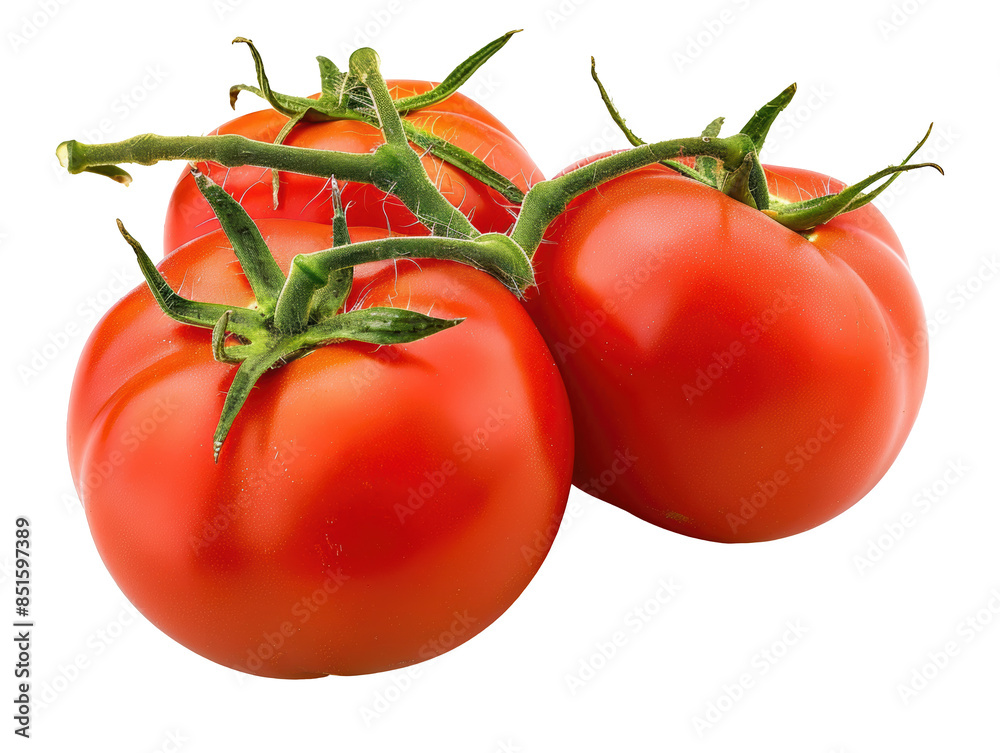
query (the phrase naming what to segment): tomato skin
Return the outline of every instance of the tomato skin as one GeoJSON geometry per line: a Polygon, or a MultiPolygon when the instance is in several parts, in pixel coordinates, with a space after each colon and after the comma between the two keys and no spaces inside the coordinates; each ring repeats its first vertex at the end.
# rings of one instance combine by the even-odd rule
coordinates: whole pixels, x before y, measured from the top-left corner
{"type": "MultiPolygon", "coordinates": [[[[507,128],[476,102],[458,93],[438,104],[407,116],[405,118],[485,160],[486,164],[512,180],[524,192],[544,176],[507,128]]],[[[249,166],[230,168],[202,162],[197,167],[236,198],[253,219],[284,218],[330,224],[332,215],[331,194],[325,178],[281,172],[278,209],[273,207],[271,170],[249,166]]],[[[421,161],[447,200],[467,215],[479,232],[507,232],[512,225],[517,210],[497,192],[437,158],[426,154],[421,161]]],[[[428,235],[427,231],[401,202],[366,184],[340,182],[349,226],[384,227],[402,235],[428,235]]],[[[198,190],[188,168],[184,169],[169,202],[165,221],[164,250],[167,255],[190,240],[220,226],[198,190]]],[[[291,146],[358,153],[371,152],[384,141],[380,130],[355,120],[298,124],[283,143],[291,146]]],[[[242,115],[216,129],[211,135],[238,134],[254,140],[272,142],[288,119],[270,108],[242,115]]],[[[424,92],[434,84],[424,81],[392,80],[387,83],[395,99],[424,92]]]]}
{"type": "MultiPolygon", "coordinates": [[[[871,204],[814,229],[809,240],[716,191],[656,165],[616,179],[574,201],[550,229],[534,260],[538,284],[525,304],[553,352],[569,393],[576,433],[575,485],[665,529],[713,541],[744,542],[776,539],[807,530],[838,515],[866,494],[888,470],[913,425],[926,383],[928,360],[924,313],[897,236],[871,204]]],[[[818,173],[783,167],[766,167],[771,192],[790,202],[839,190],[844,185],[818,173]]]]}
{"type": "MultiPolygon", "coordinates": [[[[235,366],[213,361],[209,331],[179,324],[162,315],[145,286],[132,291],[102,319],[84,349],[71,396],[68,439],[72,471],[99,554],[125,595],[155,625],[185,646],[220,664],[264,677],[300,678],[377,672],[422,661],[460,644],[492,623],[525,588],[546,554],[565,507],[572,473],[572,426],[565,392],[551,356],[519,303],[493,277],[452,262],[400,262],[359,266],[350,305],[403,305],[439,316],[468,318],[461,325],[412,344],[382,347],[350,342],[325,347],[263,375],[240,413],[215,465],[210,442],[235,366]]],[[[233,273],[232,248],[218,231],[181,248],[159,265],[167,280],[203,300],[247,305],[253,297],[243,275],[233,273]]],[[[260,224],[265,238],[285,270],[293,255],[329,246],[329,226],[272,219],[260,224]]],[[[355,241],[385,236],[385,230],[353,229],[355,241]]]]}

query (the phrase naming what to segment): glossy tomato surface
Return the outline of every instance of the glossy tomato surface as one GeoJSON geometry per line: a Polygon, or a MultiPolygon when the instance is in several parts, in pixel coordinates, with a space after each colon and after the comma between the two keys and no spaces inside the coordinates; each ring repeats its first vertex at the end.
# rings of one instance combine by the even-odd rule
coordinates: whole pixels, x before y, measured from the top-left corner
{"type": "MultiPolygon", "coordinates": [[[[68,436],[71,467],[100,556],[124,593],[151,622],[185,646],[223,665],[262,676],[297,678],[365,673],[400,667],[433,657],[469,639],[500,616],[528,584],[546,554],[561,518],[572,479],[572,427],[565,391],[548,349],[516,299],[491,277],[463,265],[442,260],[361,265],[348,307],[390,305],[466,320],[456,327],[411,344],[380,347],[352,342],[326,346],[263,375],[236,420],[216,465],[211,440],[235,366],[213,361],[210,331],[176,323],[162,314],[145,286],[132,291],[101,320],[84,350],[72,390],[68,436]]],[[[188,297],[243,306],[254,300],[225,237],[217,231],[186,246],[160,264],[164,277],[188,297]]],[[[330,227],[285,220],[260,222],[263,236],[285,270],[293,255],[328,247],[330,227]]],[[[355,241],[385,236],[384,230],[355,229],[355,241]]]]}
{"type": "MultiPolygon", "coordinates": [[[[490,167],[513,181],[523,192],[544,177],[512,133],[487,110],[458,92],[437,105],[406,115],[406,119],[482,159],[490,167]]],[[[213,163],[199,163],[197,167],[236,198],[253,219],[278,218],[295,219],[331,224],[332,198],[328,179],[281,172],[278,208],[273,207],[271,170],[252,166],[225,168],[213,163]]],[[[468,216],[479,232],[506,232],[513,224],[517,208],[500,194],[456,168],[427,153],[422,160],[426,170],[446,199],[468,216]]],[[[404,235],[427,235],[427,231],[399,200],[363,183],[340,183],[349,226],[383,227],[404,235]]],[[[165,222],[164,251],[168,254],[185,243],[220,226],[211,209],[203,199],[186,167],[170,199],[165,222]]],[[[368,154],[384,142],[381,132],[366,124],[347,120],[297,124],[283,143],[305,148],[368,154]]],[[[270,109],[243,114],[209,134],[238,134],[257,141],[273,142],[288,118],[270,109]]],[[[389,80],[390,92],[395,99],[423,93],[434,85],[425,81],[389,80]]]]}
{"type": "MultiPolygon", "coordinates": [[[[887,471],[911,429],[923,395],[928,367],[924,313],[900,243],[883,216],[869,204],[801,236],[715,190],[656,166],[616,179],[577,199],[552,226],[535,257],[538,283],[526,305],[554,354],[570,396],[576,432],[575,484],[655,525],[695,537],[726,542],[766,541],[805,531],[841,513],[865,495],[887,471]]],[[[825,194],[843,187],[837,180],[805,170],[768,167],[769,192],[789,202],[825,194]]]]}

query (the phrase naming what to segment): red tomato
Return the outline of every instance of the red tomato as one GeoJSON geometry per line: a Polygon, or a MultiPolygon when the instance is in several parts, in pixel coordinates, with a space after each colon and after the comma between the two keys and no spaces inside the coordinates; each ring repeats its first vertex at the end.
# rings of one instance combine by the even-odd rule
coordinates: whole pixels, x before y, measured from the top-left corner
{"type": "MultiPolygon", "coordinates": [[[[535,258],[538,285],[526,305],[553,352],[569,393],[576,432],[575,485],[662,528],[725,543],[770,540],[804,531],[836,516],[865,495],[889,469],[913,424],[925,387],[928,361],[923,310],[899,241],[882,215],[870,205],[839,217],[803,236],[784,228],[760,212],[658,165],[618,178],[577,199],[551,227],[535,258]]],[[[767,167],[770,193],[792,202],[841,189],[839,181],[803,169],[767,167]]]]}
{"type": "MultiPolygon", "coordinates": [[[[474,101],[458,93],[436,105],[408,115],[406,119],[484,160],[487,165],[509,178],[524,192],[543,177],[527,153],[506,127],[474,101]]],[[[276,218],[298,219],[330,224],[332,215],[331,197],[327,179],[281,172],[278,209],[273,206],[271,170],[257,167],[224,168],[214,163],[199,163],[197,167],[236,198],[253,219],[276,218]]],[[[473,177],[433,156],[425,155],[422,163],[446,199],[465,213],[480,232],[507,232],[514,222],[517,207],[473,177]]],[[[402,203],[369,185],[358,183],[341,183],[342,195],[349,226],[384,227],[402,235],[424,235],[429,234],[402,203]]],[[[201,196],[188,169],[184,170],[169,202],[165,225],[164,248],[168,254],[183,244],[220,226],[213,213],[201,196]]],[[[385,141],[380,131],[366,124],[349,120],[298,124],[283,143],[297,147],[367,154],[385,141]]],[[[239,134],[258,141],[273,142],[288,118],[270,109],[241,115],[210,134],[239,134]]],[[[424,81],[388,81],[394,99],[425,92],[434,85],[424,81]]]]}
{"type": "MultiPolygon", "coordinates": [[[[235,421],[217,466],[213,461],[212,436],[235,366],[213,361],[209,331],[177,323],[163,315],[145,286],[130,292],[98,325],[82,354],[71,396],[68,441],[72,470],[100,556],[127,597],[150,621],[185,646],[223,665],[262,676],[297,678],[377,672],[422,661],[462,643],[497,619],[529,583],[549,548],[569,494],[572,466],[572,427],[565,391],[549,351],[516,299],[490,276],[455,262],[402,261],[360,266],[348,307],[394,305],[466,320],[457,327],[407,345],[379,347],[354,342],[327,346],[263,375],[235,421]]],[[[226,239],[219,230],[178,250],[159,266],[166,279],[193,298],[242,306],[254,300],[226,239]]],[[[293,256],[329,246],[329,227],[286,220],[260,222],[263,236],[285,270],[293,256]]],[[[355,241],[385,236],[385,230],[354,229],[355,241]]]]}

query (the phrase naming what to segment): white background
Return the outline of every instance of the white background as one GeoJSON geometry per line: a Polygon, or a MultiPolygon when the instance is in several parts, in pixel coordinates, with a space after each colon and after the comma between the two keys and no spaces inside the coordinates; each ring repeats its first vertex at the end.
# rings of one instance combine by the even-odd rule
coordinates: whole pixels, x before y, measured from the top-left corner
{"type": "MultiPolygon", "coordinates": [[[[5,294],[3,404],[2,622],[12,614],[13,520],[30,515],[34,534],[34,692],[37,700],[31,741],[3,742],[3,750],[217,751],[221,750],[478,751],[733,750],[848,751],[997,749],[1000,588],[996,351],[1000,285],[992,277],[998,251],[990,149],[974,147],[997,127],[997,5],[989,3],[847,0],[832,4],[782,0],[647,3],[636,0],[511,0],[483,7],[466,1],[185,0],[159,4],[106,0],[6,0],[2,13],[0,57],[5,105],[0,244],[5,294]],[[239,34],[257,42],[277,90],[304,94],[316,88],[314,55],[323,53],[341,64],[356,45],[378,49],[386,76],[439,79],[469,52],[514,27],[524,29],[466,88],[514,131],[547,176],[588,152],[623,146],[589,78],[589,55],[636,133],[650,140],[690,135],[721,114],[731,130],[793,80],[799,97],[775,127],[764,161],[802,166],[853,181],[903,157],[933,120],[937,135],[920,156],[943,164],[947,177],[926,171],[904,175],[880,203],[902,240],[926,308],[945,322],[932,328],[930,380],[917,424],[890,473],[861,503],[825,526],[785,540],[759,545],[715,545],[662,531],[574,490],[566,523],[536,580],[502,619],[466,645],[411,671],[295,682],[246,677],[194,655],[133,614],[99,559],[71,483],[64,443],[66,405],[75,362],[96,315],[140,278],[113,221],[119,216],[151,252],[158,250],[164,206],[180,166],[137,167],[129,189],[93,175],[67,176],[57,170],[53,150],[64,139],[113,141],[139,133],[202,133],[231,118],[227,86],[254,79],[248,50],[228,43],[239,34]],[[59,350],[30,378],[22,369],[50,342],[59,350]],[[610,660],[601,660],[601,648],[617,630],[626,638],[610,660]],[[958,647],[943,669],[925,666],[951,642],[958,647]],[[900,695],[916,674],[933,676],[913,698],[900,695]],[[885,533],[909,511],[914,523],[895,539],[885,533]],[[585,665],[597,668],[581,689],[569,686],[585,665]],[[753,685],[728,701],[744,673],[753,685]],[[661,581],[678,590],[668,601],[661,581]]],[[[2,655],[0,698],[14,697],[11,638],[2,655]]],[[[13,738],[13,705],[7,700],[0,735],[13,738]]],[[[248,96],[239,111],[258,107],[248,96]]]]}

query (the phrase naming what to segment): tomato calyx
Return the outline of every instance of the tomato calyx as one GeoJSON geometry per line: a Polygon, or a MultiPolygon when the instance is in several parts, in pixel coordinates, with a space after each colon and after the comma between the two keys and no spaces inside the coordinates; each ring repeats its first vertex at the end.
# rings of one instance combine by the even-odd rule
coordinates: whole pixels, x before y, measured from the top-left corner
{"type": "MultiPolygon", "coordinates": [[[[268,81],[263,59],[252,41],[243,37],[236,37],[232,43],[246,43],[254,60],[259,87],[237,84],[229,88],[229,104],[236,110],[236,99],[243,90],[255,94],[289,119],[273,142],[281,145],[296,125],[303,121],[315,123],[332,120],[357,120],[379,129],[380,121],[375,102],[354,66],[343,72],[328,58],[318,55],[321,89],[318,97],[295,97],[275,92],[268,81]]],[[[459,168],[496,191],[509,201],[519,205],[524,199],[524,193],[508,178],[499,173],[477,157],[444,139],[403,119],[403,128],[409,141],[437,157],[459,168]]],[[[396,112],[402,115],[435,105],[451,96],[488,60],[506,44],[520,29],[515,29],[494,40],[465,59],[439,84],[424,93],[393,100],[396,112]]],[[[272,170],[274,206],[278,207],[278,170],[272,170]]]]}
{"type": "MultiPolygon", "coordinates": [[[[732,198],[760,211],[788,229],[804,234],[842,214],[861,208],[872,201],[904,172],[925,167],[933,168],[943,175],[943,169],[935,163],[908,164],[910,160],[929,138],[933,123],[916,146],[899,165],[891,165],[836,193],[797,202],[785,202],[768,193],[766,177],[758,156],[772,124],[791,101],[798,87],[792,83],[755,113],[739,132],[748,137],[746,154],[735,169],[730,169],[713,156],[700,154],[695,157],[693,167],[672,159],[664,159],[659,162],[689,178],[721,191],[732,198]],[[864,190],[885,178],[889,179],[867,194],[864,190]]],[[[646,143],[631,131],[596,73],[596,61],[591,57],[591,74],[609,114],[633,146],[638,146],[646,143]]],[[[703,130],[701,136],[707,143],[719,136],[724,118],[718,117],[703,130]]]]}
{"type": "MultiPolygon", "coordinates": [[[[288,278],[279,267],[256,225],[236,201],[203,174],[195,172],[197,185],[215,212],[254,294],[255,306],[247,307],[197,301],[185,298],[172,289],[135,238],[128,233],[120,219],[117,228],[135,252],[142,273],[160,309],[175,321],[212,330],[213,357],[221,362],[239,365],[228,391],[213,439],[213,454],[217,463],[225,438],[254,385],[265,372],[303,356],[320,347],[344,341],[355,341],[384,345],[412,342],[461,324],[462,319],[443,319],[403,308],[373,307],[342,311],[353,281],[353,260],[358,263],[386,258],[397,244],[365,243],[366,251],[336,255],[345,248],[351,248],[344,212],[335,188],[333,245],[330,250],[307,256],[326,256],[325,275],[298,257],[288,278]],[[236,345],[227,342],[231,336],[237,340],[236,345]]],[[[385,241],[407,241],[411,238],[394,238],[385,241]]]]}
{"type": "MultiPolygon", "coordinates": [[[[289,118],[273,142],[281,145],[298,123],[349,120],[364,122],[376,128],[381,126],[376,106],[358,71],[353,66],[342,72],[335,63],[323,56],[317,56],[322,90],[317,98],[292,96],[277,93],[271,89],[260,53],[251,40],[238,36],[232,42],[247,44],[253,58],[259,87],[239,84],[230,87],[230,103],[234,110],[239,92],[246,91],[263,98],[275,110],[289,118]]],[[[404,119],[401,123],[409,141],[433,155],[459,168],[490,187],[515,204],[520,204],[524,197],[523,192],[510,180],[467,151],[404,119]]],[[[435,105],[453,94],[520,29],[507,33],[478,50],[457,66],[441,83],[424,93],[393,100],[395,111],[402,115],[435,105]]],[[[273,203],[277,209],[279,184],[278,170],[272,169],[273,203]]]]}

